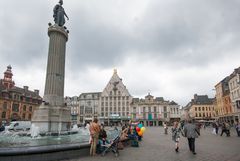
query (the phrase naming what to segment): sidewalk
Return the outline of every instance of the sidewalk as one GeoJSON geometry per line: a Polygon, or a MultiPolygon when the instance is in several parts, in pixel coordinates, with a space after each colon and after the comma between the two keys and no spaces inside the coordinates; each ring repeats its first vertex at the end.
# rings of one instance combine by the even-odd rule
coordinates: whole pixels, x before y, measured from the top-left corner
{"type": "Polygon", "coordinates": [[[100,156],[92,157],[89,156],[76,158],[77,159],[63,160],[66,161],[115,161],[113,160],[120,161],[240,161],[240,137],[237,137],[233,130],[231,137],[212,135],[212,128],[201,129],[201,135],[196,141],[196,151],[197,155],[194,155],[189,151],[188,146],[187,139],[183,137],[180,138],[180,152],[176,153],[174,149],[174,143],[171,139],[170,128],[168,136],[164,134],[163,127],[147,127],[144,136],[143,140],[140,144],[139,148],[130,147],[126,147],[124,150],[120,150],[120,157],[115,157],[113,153],[107,153],[105,157],[100,156]]]}

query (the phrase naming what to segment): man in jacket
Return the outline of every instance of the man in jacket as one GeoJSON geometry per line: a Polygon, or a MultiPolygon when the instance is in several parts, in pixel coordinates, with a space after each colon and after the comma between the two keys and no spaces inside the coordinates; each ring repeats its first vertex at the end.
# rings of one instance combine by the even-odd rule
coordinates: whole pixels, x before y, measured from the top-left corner
{"type": "Polygon", "coordinates": [[[195,148],[195,138],[197,138],[200,133],[199,133],[197,128],[195,124],[194,125],[192,119],[191,121],[190,119],[186,125],[184,125],[184,133],[186,138],[187,136],[190,151],[195,155],[196,155],[195,148]]]}

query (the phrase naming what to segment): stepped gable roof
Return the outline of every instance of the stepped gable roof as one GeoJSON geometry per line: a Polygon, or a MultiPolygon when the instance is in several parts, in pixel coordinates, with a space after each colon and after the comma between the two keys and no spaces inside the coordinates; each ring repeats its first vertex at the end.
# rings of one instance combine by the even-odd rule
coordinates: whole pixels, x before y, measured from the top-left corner
{"type": "Polygon", "coordinates": [[[121,91],[121,95],[124,96],[131,96],[125,85],[123,84],[122,79],[118,76],[117,71],[118,70],[114,69],[114,72],[110,80],[104,89],[102,93],[102,95],[107,95],[111,92],[109,91],[117,91],[115,90],[121,91]]]}

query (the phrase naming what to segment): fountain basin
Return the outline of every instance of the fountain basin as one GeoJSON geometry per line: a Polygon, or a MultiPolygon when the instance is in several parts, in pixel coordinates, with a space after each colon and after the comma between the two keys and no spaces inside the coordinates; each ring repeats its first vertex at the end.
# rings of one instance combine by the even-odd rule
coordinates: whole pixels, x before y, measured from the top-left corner
{"type": "Polygon", "coordinates": [[[41,146],[29,147],[25,147],[5,148],[0,148],[0,160],[3,161],[54,161],[64,159],[76,158],[81,156],[85,156],[89,155],[90,147],[90,145],[87,141],[83,143],[66,144],[54,145],[41,146]]]}

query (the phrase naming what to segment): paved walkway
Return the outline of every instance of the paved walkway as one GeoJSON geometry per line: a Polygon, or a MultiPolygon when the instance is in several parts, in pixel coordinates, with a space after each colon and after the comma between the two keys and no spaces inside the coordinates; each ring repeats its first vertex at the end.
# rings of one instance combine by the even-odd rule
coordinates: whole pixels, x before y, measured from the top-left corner
{"type": "Polygon", "coordinates": [[[237,137],[234,130],[230,137],[222,136],[218,136],[211,134],[211,129],[209,128],[201,130],[201,135],[196,141],[196,149],[197,155],[193,155],[188,148],[187,139],[182,137],[180,140],[180,152],[176,153],[174,149],[174,143],[171,139],[171,135],[170,133],[167,135],[163,134],[163,127],[147,127],[144,136],[143,140],[140,144],[139,148],[130,147],[126,147],[125,149],[120,151],[120,157],[115,157],[113,153],[107,153],[105,157],[99,156],[93,157],[87,156],[74,159],[70,160],[63,160],[66,161],[114,161],[112,160],[121,161],[240,161],[240,137],[237,137]]]}

